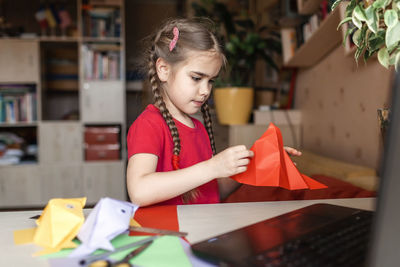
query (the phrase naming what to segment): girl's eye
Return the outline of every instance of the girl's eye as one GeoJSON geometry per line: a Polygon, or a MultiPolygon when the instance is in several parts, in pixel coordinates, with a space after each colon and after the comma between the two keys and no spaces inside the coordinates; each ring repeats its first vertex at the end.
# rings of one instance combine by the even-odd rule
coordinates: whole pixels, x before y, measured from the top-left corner
{"type": "Polygon", "coordinates": [[[211,84],[214,84],[215,82],[215,80],[209,80],[210,85],[211,84]]]}
{"type": "Polygon", "coordinates": [[[201,79],[201,77],[198,77],[192,76],[192,79],[196,82],[200,81],[201,79]]]}

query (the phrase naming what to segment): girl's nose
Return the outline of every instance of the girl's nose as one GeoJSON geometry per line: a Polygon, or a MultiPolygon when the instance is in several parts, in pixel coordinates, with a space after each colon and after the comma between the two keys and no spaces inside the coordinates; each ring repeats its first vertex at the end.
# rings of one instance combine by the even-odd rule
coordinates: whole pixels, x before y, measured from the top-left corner
{"type": "Polygon", "coordinates": [[[208,83],[202,83],[202,85],[200,87],[200,95],[209,95],[211,90],[211,85],[208,83]]]}

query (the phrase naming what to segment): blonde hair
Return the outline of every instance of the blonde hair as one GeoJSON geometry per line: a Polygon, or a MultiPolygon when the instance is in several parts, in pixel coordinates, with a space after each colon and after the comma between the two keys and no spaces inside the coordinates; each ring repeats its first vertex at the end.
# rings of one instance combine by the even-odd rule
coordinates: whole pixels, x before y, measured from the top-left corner
{"type": "MultiPolygon", "coordinates": [[[[188,52],[195,51],[201,52],[206,51],[218,53],[221,57],[224,66],[226,63],[226,59],[221,48],[216,36],[213,32],[213,24],[210,19],[198,18],[190,19],[171,19],[163,23],[159,29],[150,38],[148,48],[145,55],[146,68],[155,104],[159,109],[170,130],[174,144],[173,153],[175,160],[179,160],[179,156],[181,148],[180,143],[179,133],[171,114],[168,110],[162,96],[161,91],[163,89],[162,84],[158,77],[156,70],[156,62],[158,58],[162,58],[173,66],[187,59],[188,52]],[[173,30],[176,27],[179,31],[179,36],[175,46],[170,52],[170,44],[174,37],[173,30]]],[[[216,152],[214,137],[212,127],[212,123],[208,104],[206,101],[201,108],[202,116],[203,114],[204,124],[208,134],[213,154],[217,153],[216,152]]],[[[182,195],[183,202],[186,203],[197,198],[199,193],[194,189],[182,195]]],[[[175,162],[174,169],[178,168],[178,162],[175,162]]]]}

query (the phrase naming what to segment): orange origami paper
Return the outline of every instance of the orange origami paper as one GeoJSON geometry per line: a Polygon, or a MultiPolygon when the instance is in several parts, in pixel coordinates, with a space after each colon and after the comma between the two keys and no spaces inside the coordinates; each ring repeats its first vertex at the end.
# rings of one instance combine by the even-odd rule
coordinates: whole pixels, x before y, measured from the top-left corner
{"type": "Polygon", "coordinates": [[[290,190],[305,189],[319,189],[328,187],[299,172],[283,147],[282,135],[278,127],[271,123],[266,131],[254,144],[250,149],[254,152],[254,156],[250,161],[248,168],[245,172],[239,174],[232,177],[235,180],[241,183],[258,186],[270,186],[286,188],[290,190]]]}
{"type": "MultiPolygon", "coordinates": [[[[131,225],[139,225],[145,227],[155,228],[175,231],[179,231],[179,227],[177,211],[177,205],[162,205],[164,206],[159,206],[141,207],[136,211],[134,217],[131,221],[131,225]]],[[[152,235],[148,233],[141,233],[134,231],[130,231],[129,235],[152,235]]]]}

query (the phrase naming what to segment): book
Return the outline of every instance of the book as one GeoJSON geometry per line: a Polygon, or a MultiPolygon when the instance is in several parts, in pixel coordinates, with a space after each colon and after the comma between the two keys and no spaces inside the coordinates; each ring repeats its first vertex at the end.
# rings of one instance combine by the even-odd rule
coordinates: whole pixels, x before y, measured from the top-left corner
{"type": "Polygon", "coordinates": [[[287,63],[294,55],[297,47],[296,32],[295,28],[282,28],[281,31],[282,48],[283,58],[284,63],[287,63]]]}

